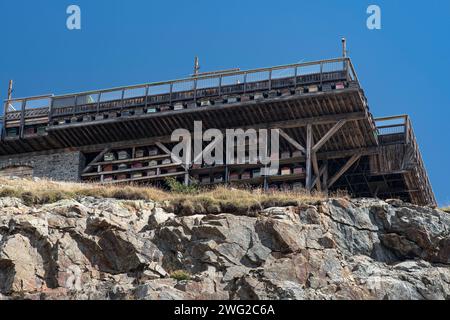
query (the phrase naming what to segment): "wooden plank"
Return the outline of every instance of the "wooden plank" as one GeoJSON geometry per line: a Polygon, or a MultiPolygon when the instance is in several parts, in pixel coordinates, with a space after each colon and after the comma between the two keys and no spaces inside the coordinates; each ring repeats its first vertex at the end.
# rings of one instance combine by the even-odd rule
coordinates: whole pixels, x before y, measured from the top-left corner
{"type": "Polygon", "coordinates": [[[319,192],[322,191],[321,180],[321,176],[318,164],[316,153],[312,153],[312,164],[315,176],[316,176],[315,180],[315,184],[313,183],[312,187],[315,185],[317,186],[317,189],[319,192]]]}
{"type": "Polygon", "coordinates": [[[312,187],[312,178],[311,161],[312,141],[312,126],[310,123],[307,127],[307,136],[306,157],[306,181],[305,185],[306,189],[310,191],[312,187]]]}
{"type": "Polygon", "coordinates": [[[359,159],[360,159],[361,155],[362,154],[358,153],[353,155],[339,171],[330,179],[328,184],[328,188],[331,188],[338,179],[359,159]]]}
{"type": "Polygon", "coordinates": [[[323,166],[324,166],[324,170],[322,176],[322,183],[324,187],[324,192],[328,193],[328,160],[325,160],[323,166]]]}
{"type": "Polygon", "coordinates": [[[86,167],[82,172],[82,174],[87,173],[105,154],[111,150],[110,148],[105,148],[102,152],[97,155],[86,167]]]}
{"type": "Polygon", "coordinates": [[[170,155],[172,160],[176,163],[180,163],[183,168],[187,170],[187,166],[185,164],[184,165],[182,160],[173,154],[172,153],[171,151],[160,142],[156,142],[155,144],[162,150],[168,154],[169,155],[170,155]]]}
{"type": "Polygon", "coordinates": [[[343,126],[347,123],[347,120],[341,120],[335,124],[314,146],[313,149],[313,153],[316,153],[332,136],[343,126]]]}

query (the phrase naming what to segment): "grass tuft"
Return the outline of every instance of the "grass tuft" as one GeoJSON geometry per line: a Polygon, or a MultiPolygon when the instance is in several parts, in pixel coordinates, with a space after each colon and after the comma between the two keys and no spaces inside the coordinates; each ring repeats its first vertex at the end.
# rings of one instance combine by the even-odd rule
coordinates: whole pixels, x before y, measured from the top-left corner
{"type": "Polygon", "coordinates": [[[315,204],[325,199],[324,194],[309,194],[303,191],[295,192],[264,192],[260,189],[238,189],[220,186],[212,189],[201,189],[197,187],[190,189],[184,189],[176,185],[173,191],[168,192],[149,186],[125,185],[106,185],[82,183],[55,182],[47,180],[32,181],[23,179],[15,180],[0,178],[0,197],[15,197],[23,200],[25,205],[39,205],[56,202],[63,199],[72,199],[82,196],[87,196],[99,198],[112,198],[122,200],[151,200],[164,204],[168,210],[180,215],[230,213],[242,215],[258,211],[265,208],[279,206],[279,207],[294,206],[304,204],[315,204]]]}
{"type": "Polygon", "coordinates": [[[172,272],[170,275],[170,277],[178,281],[184,281],[189,280],[191,279],[191,275],[187,272],[183,270],[179,270],[172,272]]]}

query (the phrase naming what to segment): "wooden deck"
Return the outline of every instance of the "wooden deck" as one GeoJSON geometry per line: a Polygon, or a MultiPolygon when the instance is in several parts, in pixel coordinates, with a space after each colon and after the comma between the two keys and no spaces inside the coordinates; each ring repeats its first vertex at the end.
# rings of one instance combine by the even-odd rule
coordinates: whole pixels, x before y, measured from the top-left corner
{"type": "Polygon", "coordinates": [[[344,188],[356,196],[396,197],[418,204],[436,204],[429,180],[408,117],[374,120],[352,64],[348,57],[308,63],[245,71],[236,71],[165,82],[58,96],[51,95],[12,100],[5,103],[0,157],[12,154],[43,153],[66,148],[74,148],[85,153],[87,163],[81,175],[83,180],[107,183],[142,182],[161,182],[168,177],[177,177],[186,182],[195,182],[206,185],[225,183],[287,189],[302,188],[326,191],[344,188]],[[259,176],[262,165],[234,165],[225,163],[215,166],[186,167],[170,155],[170,136],[174,130],[181,128],[193,131],[194,121],[202,121],[204,129],[215,128],[222,130],[235,128],[250,129],[281,129],[280,154],[284,154],[278,174],[268,177],[259,176]],[[402,118],[402,123],[393,126],[379,123],[402,118]],[[118,160],[120,151],[128,154],[126,158],[118,160]]]}

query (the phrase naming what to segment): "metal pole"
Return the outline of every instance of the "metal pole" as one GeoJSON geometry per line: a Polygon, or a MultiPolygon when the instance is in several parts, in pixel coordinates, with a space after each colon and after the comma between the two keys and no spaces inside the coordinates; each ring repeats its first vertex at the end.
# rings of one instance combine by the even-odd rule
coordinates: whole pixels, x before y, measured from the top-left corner
{"type": "Polygon", "coordinates": [[[347,46],[346,39],[344,36],[342,39],[342,47],[343,57],[346,58],[347,58],[347,46]]]}
{"type": "Polygon", "coordinates": [[[8,96],[8,100],[11,100],[12,99],[13,85],[13,80],[10,80],[9,83],[8,94],[7,98],[8,96]]]}
{"type": "Polygon", "coordinates": [[[199,60],[198,56],[195,57],[194,68],[194,76],[198,76],[200,68],[199,64],[199,60]]]}

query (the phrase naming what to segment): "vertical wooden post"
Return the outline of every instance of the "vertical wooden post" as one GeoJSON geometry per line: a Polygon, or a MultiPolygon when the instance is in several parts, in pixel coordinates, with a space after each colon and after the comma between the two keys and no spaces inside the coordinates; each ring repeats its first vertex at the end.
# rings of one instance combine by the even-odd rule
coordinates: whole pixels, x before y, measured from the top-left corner
{"type": "Polygon", "coordinates": [[[328,193],[328,160],[325,160],[324,163],[324,168],[325,168],[323,172],[322,180],[323,190],[327,195],[328,193]]]}
{"type": "Polygon", "coordinates": [[[308,191],[311,191],[312,175],[312,164],[311,160],[312,140],[312,125],[308,123],[307,128],[307,136],[306,157],[306,181],[305,186],[308,191]]]}

